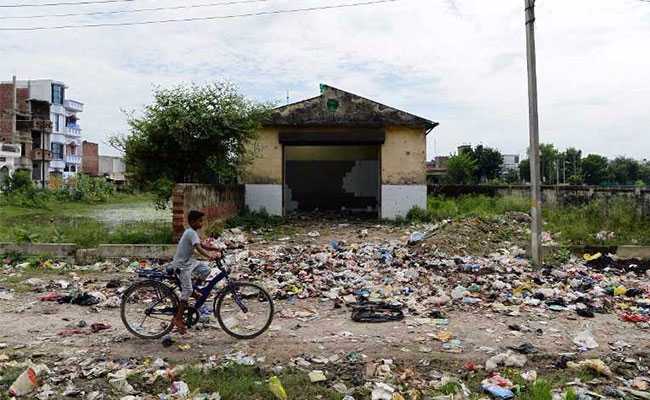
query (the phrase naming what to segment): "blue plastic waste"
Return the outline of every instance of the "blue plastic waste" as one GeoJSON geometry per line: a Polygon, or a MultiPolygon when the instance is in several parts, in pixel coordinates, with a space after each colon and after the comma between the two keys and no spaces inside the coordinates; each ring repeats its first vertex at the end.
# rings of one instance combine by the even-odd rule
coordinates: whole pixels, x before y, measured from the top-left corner
{"type": "Polygon", "coordinates": [[[495,398],[501,400],[508,400],[514,398],[514,393],[509,389],[503,388],[499,386],[495,385],[483,385],[481,389],[495,398]]]}

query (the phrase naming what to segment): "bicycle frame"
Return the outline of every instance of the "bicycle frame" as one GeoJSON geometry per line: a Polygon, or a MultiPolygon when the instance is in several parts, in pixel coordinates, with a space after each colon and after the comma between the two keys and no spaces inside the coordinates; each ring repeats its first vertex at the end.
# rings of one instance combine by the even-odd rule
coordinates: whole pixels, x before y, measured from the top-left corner
{"type": "MultiPolygon", "coordinates": [[[[221,270],[219,274],[218,274],[204,286],[201,288],[193,288],[201,294],[200,298],[196,300],[194,307],[197,311],[204,305],[213,289],[221,280],[226,279],[226,285],[220,292],[227,290],[231,291],[234,297],[236,303],[245,314],[248,310],[241,300],[239,292],[235,290],[234,285],[232,285],[229,279],[229,271],[225,268],[221,268],[222,264],[220,261],[217,265],[221,270]]],[[[177,279],[177,286],[179,283],[177,279]]]]}

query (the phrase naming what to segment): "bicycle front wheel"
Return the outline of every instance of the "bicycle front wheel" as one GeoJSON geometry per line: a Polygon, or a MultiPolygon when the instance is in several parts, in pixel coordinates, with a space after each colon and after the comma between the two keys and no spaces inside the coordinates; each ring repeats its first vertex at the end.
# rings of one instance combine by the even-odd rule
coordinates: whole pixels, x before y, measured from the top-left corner
{"type": "Polygon", "coordinates": [[[268,329],[272,321],[274,310],[274,305],[270,295],[260,286],[254,283],[242,282],[233,282],[225,287],[215,300],[214,305],[214,312],[220,326],[226,333],[238,339],[252,339],[258,336],[268,329]]]}
{"type": "Polygon", "coordinates": [[[121,318],[127,330],[136,336],[145,339],[158,339],[169,333],[173,328],[172,320],[179,305],[179,300],[173,290],[161,282],[149,280],[137,283],[128,288],[123,295],[121,306],[121,318]]]}

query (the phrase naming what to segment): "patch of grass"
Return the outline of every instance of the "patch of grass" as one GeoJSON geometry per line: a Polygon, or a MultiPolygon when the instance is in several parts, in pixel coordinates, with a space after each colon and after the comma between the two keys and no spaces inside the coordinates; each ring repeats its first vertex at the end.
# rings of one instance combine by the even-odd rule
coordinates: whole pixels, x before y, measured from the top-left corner
{"type": "MultiPolygon", "coordinates": [[[[544,230],[551,232],[556,240],[565,245],[610,245],[629,244],[650,245],[650,218],[639,218],[636,201],[624,198],[614,198],[607,200],[596,200],[583,205],[543,207],[544,230]],[[614,232],[614,238],[602,241],[596,239],[596,234],[602,231],[614,232]]],[[[512,211],[529,213],[530,206],[529,199],[515,196],[491,197],[480,195],[470,195],[457,198],[449,198],[431,195],[428,199],[427,210],[415,208],[408,213],[406,220],[410,222],[432,222],[444,219],[460,219],[476,217],[486,219],[493,219],[512,211]]],[[[567,254],[557,254],[561,258],[566,258],[567,254]]]]}
{"type": "Polygon", "coordinates": [[[632,200],[621,198],[614,198],[607,201],[603,200],[593,201],[585,205],[561,207],[548,207],[544,209],[545,230],[556,233],[557,239],[563,243],[570,244],[611,245],[626,244],[635,244],[646,245],[650,244],[650,218],[639,218],[636,202],[632,200]],[[601,231],[614,232],[614,237],[605,241],[596,240],[596,234],[601,231]]]}
{"type": "Polygon", "coordinates": [[[159,378],[152,384],[148,383],[149,376],[142,372],[138,372],[127,377],[127,381],[137,390],[147,393],[165,393],[170,386],[170,382],[164,379],[159,378]]]}
{"type": "Polygon", "coordinates": [[[152,203],[153,197],[149,194],[116,194],[111,197],[108,202],[96,205],[80,202],[63,202],[55,200],[49,201],[46,207],[36,208],[13,206],[0,207],[0,241],[13,242],[74,243],[84,247],[93,247],[101,243],[114,243],[159,244],[172,243],[171,223],[161,222],[130,222],[111,227],[89,216],[92,211],[114,205],[152,203]]]}
{"type": "MultiPolygon", "coordinates": [[[[275,396],[270,392],[266,380],[271,377],[258,368],[233,364],[216,369],[204,370],[197,368],[188,368],[182,372],[181,379],[185,381],[192,391],[197,390],[201,392],[219,392],[223,400],[243,400],[247,399],[276,400],[275,396]]],[[[296,370],[287,370],[278,376],[284,387],[289,399],[302,400],[311,400],[317,398],[335,400],[340,400],[343,396],[323,385],[311,383],[307,375],[296,370]]]]}
{"type": "Polygon", "coordinates": [[[533,384],[528,386],[522,393],[519,397],[520,400],[552,400],[552,387],[550,383],[542,379],[537,379],[533,384]]]}
{"type": "Polygon", "coordinates": [[[568,388],[565,394],[564,399],[565,400],[577,400],[577,395],[574,389],[572,388],[568,388]]]}
{"type": "Polygon", "coordinates": [[[8,390],[11,385],[25,369],[25,367],[11,367],[7,368],[0,369],[0,399],[7,399],[11,398],[7,395],[8,390]]]}
{"type": "Polygon", "coordinates": [[[244,208],[240,213],[240,214],[226,221],[225,228],[229,228],[240,227],[249,230],[255,230],[265,228],[274,227],[283,224],[285,221],[283,217],[270,215],[264,210],[257,212],[244,208]]]}
{"type": "Polygon", "coordinates": [[[438,390],[443,394],[446,395],[450,395],[458,393],[461,391],[461,387],[459,383],[455,382],[449,382],[445,384],[438,390]]]}

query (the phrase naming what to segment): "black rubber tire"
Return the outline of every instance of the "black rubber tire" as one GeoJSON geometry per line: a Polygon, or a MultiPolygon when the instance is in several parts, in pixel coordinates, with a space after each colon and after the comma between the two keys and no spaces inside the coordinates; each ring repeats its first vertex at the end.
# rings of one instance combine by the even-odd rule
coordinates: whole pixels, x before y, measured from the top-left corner
{"type": "Polygon", "coordinates": [[[264,288],[257,284],[249,282],[232,282],[232,284],[238,287],[245,286],[253,287],[259,290],[261,294],[263,294],[267,301],[270,307],[269,318],[263,327],[256,333],[249,335],[241,335],[231,331],[226,327],[221,316],[221,309],[223,300],[226,295],[231,294],[227,287],[222,290],[214,300],[214,313],[221,328],[229,335],[238,339],[254,339],[266,331],[272,322],[274,314],[274,306],[272,298],[264,288]]]}
{"type": "Polygon", "coordinates": [[[170,333],[173,330],[174,326],[171,322],[165,330],[158,334],[149,336],[141,334],[132,328],[126,319],[125,312],[125,302],[130,296],[134,292],[144,287],[155,287],[160,289],[164,297],[171,299],[175,310],[179,308],[179,298],[170,287],[158,281],[149,280],[138,282],[126,289],[122,296],[121,307],[121,311],[120,312],[122,321],[127,330],[134,335],[143,339],[158,339],[170,333]]]}

